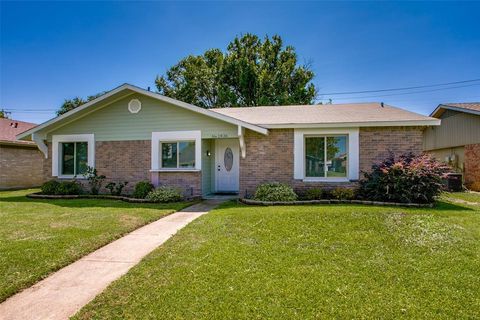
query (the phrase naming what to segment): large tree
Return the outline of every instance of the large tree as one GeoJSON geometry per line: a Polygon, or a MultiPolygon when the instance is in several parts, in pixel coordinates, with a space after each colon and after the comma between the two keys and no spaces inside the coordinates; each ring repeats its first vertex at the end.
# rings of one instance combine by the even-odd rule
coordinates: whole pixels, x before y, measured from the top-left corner
{"type": "Polygon", "coordinates": [[[313,103],[316,93],[315,87],[311,81],[314,75],[308,65],[299,65],[295,49],[291,46],[284,46],[280,36],[266,37],[262,41],[257,35],[247,34],[236,38],[229,44],[225,53],[218,49],[212,49],[207,51],[202,55],[186,57],[168,70],[165,75],[157,77],[155,82],[160,93],[170,97],[206,108],[272,105],[308,104],[313,103]]]}
{"type": "Polygon", "coordinates": [[[76,97],[72,99],[65,99],[64,103],[61,105],[60,109],[56,111],[56,115],[59,116],[82,105],[90,101],[95,99],[100,96],[104,94],[106,92],[104,92],[89,96],[85,99],[80,97],[76,97]]]}

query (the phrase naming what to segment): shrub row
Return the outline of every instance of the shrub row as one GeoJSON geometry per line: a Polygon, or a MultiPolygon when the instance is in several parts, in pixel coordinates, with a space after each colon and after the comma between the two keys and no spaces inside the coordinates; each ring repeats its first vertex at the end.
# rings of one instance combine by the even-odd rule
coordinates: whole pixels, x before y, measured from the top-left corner
{"type": "MultiPolygon", "coordinates": [[[[138,199],[145,199],[151,202],[157,202],[161,203],[182,201],[184,197],[180,189],[171,187],[163,186],[156,189],[152,183],[148,181],[139,181],[134,187],[132,197],[138,199]]],[[[82,188],[82,185],[74,179],[71,181],[63,181],[51,180],[44,183],[41,187],[41,193],[44,195],[80,195],[85,193],[82,188]]],[[[98,174],[96,169],[88,167],[85,176],[87,180],[89,188],[88,194],[93,195],[98,195],[106,176],[98,174]]],[[[111,182],[104,187],[109,190],[112,196],[122,196],[123,188],[128,184],[127,180],[119,183],[111,182]]]]}
{"type": "Polygon", "coordinates": [[[451,169],[446,165],[425,154],[416,156],[411,153],[396,157],[392,154],[380,163],[372,166],[372,171],[364,174],[364,178],[360,180],[358,189],[343,188],[338,187],[330,191],[314,188],[308,190],[302,195],[297,195],[291,187],[285,184],[273,182],[263,184],[257,187],[253,200],[269,202],[289,202],[296,201],[299,197],[303,200],[321,200],[326,199],[375,201],[393,203],[433,203],[436,197],[441,193],[443,185],[442,180],[451,169]]]}

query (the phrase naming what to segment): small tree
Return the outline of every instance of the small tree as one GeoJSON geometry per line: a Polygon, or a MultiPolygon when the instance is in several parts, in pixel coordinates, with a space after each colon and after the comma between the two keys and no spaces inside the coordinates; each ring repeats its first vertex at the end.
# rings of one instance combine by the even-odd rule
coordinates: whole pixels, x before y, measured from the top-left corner
{"type": "Polygon", "coordinates": [[[97,98],[105,93],[106,92],[104,92],[89,96],[85,99],[84,99],[80,97],[76,97],[72,99],[65,99],[64,103],[62,105],[58,111],[57,109],[56,115],[59,116],[82,105],[88,102],[97,98]]]}
{"type": "Polygon", "coordinates": [[[88,181],[88,183],[90,187],[90,191],[92,195],[97,195],[102,186],[103,182],[106,178],[106,176],[104,175],[98,175],[97,171],[95,168],[88,166],[86,170],[85,175],[88,181]]]}

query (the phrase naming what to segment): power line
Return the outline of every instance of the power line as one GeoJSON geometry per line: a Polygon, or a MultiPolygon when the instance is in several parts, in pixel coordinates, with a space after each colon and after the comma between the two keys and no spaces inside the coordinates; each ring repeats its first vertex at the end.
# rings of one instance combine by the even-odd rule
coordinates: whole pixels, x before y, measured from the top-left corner
{"type": "Polygon", "coordinates": [[[324,93],[320,93],[320,95],[344,95],[353,94],[370,93],[379,92],[394,91],[398,91],[416,89],[432,87],[449,85],[456,84],[474,82],[480,81],[480,77],[479,79],[473,79],[454,82],[436,84],[428,85],[417,86],[398,88],[383,89],[375,90],[358,91],[342,92],[324,93]]]}
{"type": "MultiPolygon", "coordinates": [[[[480,83],[476,84],[474,84],[459,86],[443,88],[426,90],[417,91],[400,93],[392,94],[379,95],[363,96],[354,97],[342,98],[330,98],[333,100],[347,100],[354,99],[373,98],[382,97],[393,96],[397,96],[413,94],[431,92],[448,90],[449,89],[455,89],[459,88],[475,86],[480,85],[480,83]]],[[[323,98],[321,99],[317,99],[320,100],[331,100],[328,98],[323,98]]]]}

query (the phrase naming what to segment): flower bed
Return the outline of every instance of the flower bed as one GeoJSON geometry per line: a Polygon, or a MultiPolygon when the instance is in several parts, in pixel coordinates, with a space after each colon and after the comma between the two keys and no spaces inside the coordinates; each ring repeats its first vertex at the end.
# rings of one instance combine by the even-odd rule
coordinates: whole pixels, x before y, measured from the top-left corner
{"type": "Polygon", "coordinates": [[[312,200],[290,201],[261,201],[243,198],[241,198],[238,200],[242,203],[249,205],[276,206],[274,205],[298,205],[321,204],[361,204],[366,205],[387,206],[391,206],[414,207],[423,208],[425,207],[430,208],[434,206],[433,202],[428,204],[410,203],[384,202],[376,201],[354,200],[333,200],[335,199],[327,200],[312,200]]]}
{"type": "MultiPolygon", "coordinates": [[[[147,199],[136,198],[125,196],[103,195],[80,194],[82,195],[49,195],[38,193],[32,193],[27,195],[28,198],[43,199],[84,199],[104,199],[119,200],[127,202],[136,203],[155,203],[157,202],[147,199]]],[[[196,198],[186,199],[187,200],[196,200],[196,198]]]]}

